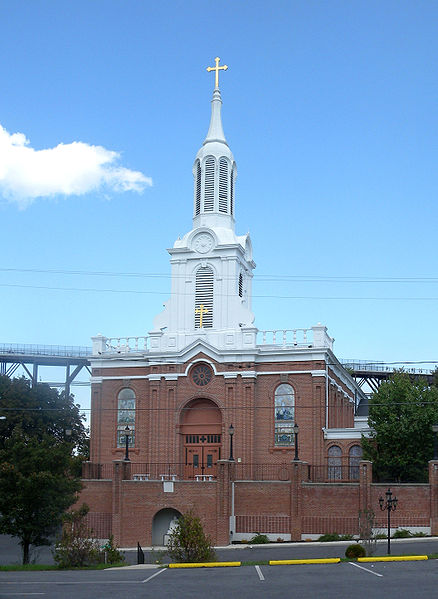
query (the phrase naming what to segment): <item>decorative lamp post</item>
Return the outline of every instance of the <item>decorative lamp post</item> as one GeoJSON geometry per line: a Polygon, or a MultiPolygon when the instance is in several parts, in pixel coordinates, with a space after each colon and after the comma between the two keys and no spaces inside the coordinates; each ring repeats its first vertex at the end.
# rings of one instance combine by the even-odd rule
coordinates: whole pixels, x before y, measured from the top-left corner
{"type": "Polygon", "coordinates": [[[382,495],[379,499],[379,506],[382,511],[387,511],[387,526],[388,530],[387,537],[387,554],[390,555],[390,516],[391,512],[396,510],[398,500],[397,497],[392,497],[392,493],[389,487],[385,494],[386,496],[386,502],[382,495]]]}
{"type": "Polygon", "coordinates": [[[235,461],[233,455],[233,442],[234,428],[232,424],[231,424],[229,428],[230,442],[230,452],[229,461],[235,461]]]}
{"type": "Polygon", "coordinates": [[[295,450],[294,461],[299,461],[298,452],[298,437],[299,427],[296,421],[293,427],[294,439],[295,450]]]}
{"type": "Polygon", "coordinates": [[[131,430],[127,424],[124,430],[125,432],[125,455],[124,460],[126,461],[130,461],[129,454],[129,442],[131,430]]]}
{"type": "Polygon", "coordinates": [[[438,460],[438,444],[437,440],[438,428],[438,424],[434,424],[433,426],[432,424],[432,429],[434,436],[434,449],[433,460],[438,460]]]}

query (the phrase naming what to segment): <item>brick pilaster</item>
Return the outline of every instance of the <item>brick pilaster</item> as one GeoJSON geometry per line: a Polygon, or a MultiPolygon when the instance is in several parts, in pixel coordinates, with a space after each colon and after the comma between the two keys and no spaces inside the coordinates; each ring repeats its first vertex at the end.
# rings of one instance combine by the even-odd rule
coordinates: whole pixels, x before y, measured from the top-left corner
{"type": "Polygon", "coordinates": [[[429,474],[430,496],[430,517],[431,535],[438,535],[438,461],[432,460],[429,463],[429,474]]]}
{"type": "Polygon", "coordinates": [[[218,486],[217,493],[216,511],[217,515],[217,528],[216,543],[220,545],[229,543],[231,530],[230,525],[230,518],[232,510],[232,482],[234,481],[235,469],[235,462],[227,460],[218,460],[217,465],[217,482],[218,486]]]}
{"type": "Polygon", "coordinates": [[[290,532],[292,541],[300,541],[302,532],[302,482],[307,479],[307,470],[308,464],[305,462],[293,460],[290,467],[291,476],[290,493],[291,493],[290,506],[290,532]]]}

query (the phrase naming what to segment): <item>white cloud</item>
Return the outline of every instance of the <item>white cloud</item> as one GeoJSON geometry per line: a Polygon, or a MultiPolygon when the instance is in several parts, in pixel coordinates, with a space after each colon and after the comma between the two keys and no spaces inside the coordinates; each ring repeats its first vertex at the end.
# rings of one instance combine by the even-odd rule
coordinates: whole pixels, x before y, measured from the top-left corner
{"type": "Polygon", "coordinates": [[[16,202],[22,209],[39,197],[80,195],[103,188],[109,189],[117,192],[132,191],[140,192],[152,184],[152,179],[139,172],[122,167],[117,164],[120,155],[101,146],[88,145],[82,142],[75,142],[67,144],[60,144],[53,148],[41,150],[36,150],[30,147],[28,139],[21,133],[10,134],[0,124],[0,196],[11,202],[16,202]]]}

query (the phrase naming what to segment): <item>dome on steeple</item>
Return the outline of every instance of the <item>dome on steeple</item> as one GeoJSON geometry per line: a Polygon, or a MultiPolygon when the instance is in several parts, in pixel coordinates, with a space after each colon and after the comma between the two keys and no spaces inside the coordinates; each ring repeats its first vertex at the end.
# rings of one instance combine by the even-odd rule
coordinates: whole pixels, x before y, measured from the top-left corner
{"type": "Polygon", "coordinates": [[[194,226],[218,226],[234,228],[234,195],[235,179],[237,175],[237,170],[233,155],[228,145],[224,134],[221,117],[221,110],[222,102],[221,95],[218,85],[218,71],[227,69],[226,65],[219,67],[219,58],[216,58],[216,67],[210,67],[206,70],[216,70],[216,85],[213,92],[211,117],[210,124],[206,138],[196,156],[193,168],[194,184],[194,226]]]}

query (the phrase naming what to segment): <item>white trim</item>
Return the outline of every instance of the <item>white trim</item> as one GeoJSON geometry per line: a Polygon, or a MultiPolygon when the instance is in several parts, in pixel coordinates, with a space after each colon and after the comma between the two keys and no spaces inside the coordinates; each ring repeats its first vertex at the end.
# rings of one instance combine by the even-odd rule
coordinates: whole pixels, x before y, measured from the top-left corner
{"type": "Polygon", "coordinates": [[[369,437],[370,431],[365,429],[350,428],[346,428],[342,429],[340,428],[326,429],[324,426],[322,429],[324,436],[324,440],[360,440],[362,436],[369,437]]]}

